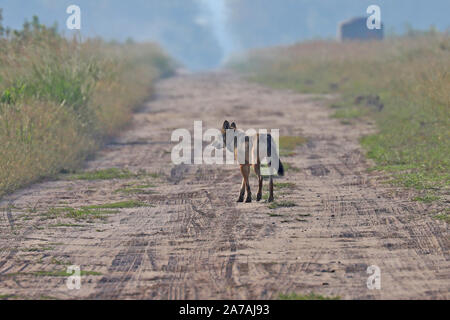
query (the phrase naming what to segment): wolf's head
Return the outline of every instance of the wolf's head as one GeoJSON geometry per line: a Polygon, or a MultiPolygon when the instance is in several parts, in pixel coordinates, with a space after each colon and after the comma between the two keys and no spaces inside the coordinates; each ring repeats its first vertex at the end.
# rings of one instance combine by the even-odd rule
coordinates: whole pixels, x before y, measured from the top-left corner
{"type": "Polygon", "coordinates": [[[215,148],[222,148],[226,147],[226,140],[227,130],[236,130],[236,126],[235,122],[232,122],[230,125],[229,121],[225,120],[220,131],[221,131],[221,134],[223,142],[222,144],[216,141],[217,142],[213,144],[215,148]]]}

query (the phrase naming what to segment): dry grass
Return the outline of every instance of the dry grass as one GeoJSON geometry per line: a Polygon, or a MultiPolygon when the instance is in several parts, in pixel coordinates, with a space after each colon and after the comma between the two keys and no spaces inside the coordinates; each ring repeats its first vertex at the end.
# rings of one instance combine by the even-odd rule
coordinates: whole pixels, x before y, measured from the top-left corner
{"type": "Polygon", "coordinates": [[[168,75],[172,70],[172,63],[155,44],[137,44],[131,45],[107,44],[100,40],[91,40],[80,42],[76,39],[68,40],[58,35],[55,30],[41,25],[35,17],[31,24],[25,24],[23,30],[17,30],[7,35],[0,36],[0,196],[19,187],[42,177],[54,175],[63,169],[71,170],[77,167],[83,159],[98,148],[106,139],[114,135],[127,124],[134,108],[150,95],[153,81],[159,77],[168,75]]]}

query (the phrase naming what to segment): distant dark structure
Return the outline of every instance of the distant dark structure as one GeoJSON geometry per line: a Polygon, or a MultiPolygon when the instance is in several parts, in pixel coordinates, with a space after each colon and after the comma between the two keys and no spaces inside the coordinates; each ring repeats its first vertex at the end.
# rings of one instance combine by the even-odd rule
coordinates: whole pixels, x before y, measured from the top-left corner
{"type": "Polygon", "coordinates": [[[382,40],[384,36],[384,26],[385,25],[381,24],[381,29],[372,29],[372,30],[367,27],[367,18],[363,17],[357,17],[344,21],[339,24],[338,31],[338,41],[357,40],[361,41],[378,40],[382,40]]]}

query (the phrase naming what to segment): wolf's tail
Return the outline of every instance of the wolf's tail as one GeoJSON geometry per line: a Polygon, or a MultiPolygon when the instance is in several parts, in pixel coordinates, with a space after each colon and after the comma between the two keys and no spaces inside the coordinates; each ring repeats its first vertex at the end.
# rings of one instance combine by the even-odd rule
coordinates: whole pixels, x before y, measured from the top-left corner
{"type": "MultiPolygon", "coordinates": [[[[271,146],[272,148],[272,143],[276,143],[273,140],[273,138],[270,133],[269,135],[268,133],[267,138],[267,153],[270,154],[272,153],[271,146]]],[[[278,172],[276,173],[280,176],[284,176],[284,168],[282,163],[280,159],[278,154],[275,154],[279,161],[278,172]]]]}
{"type": "Polygon", "coordinates": [[[279,161],[278,174],[280,176],[284,176],[284,168],[282,163],[280,159],[279,161]]]}

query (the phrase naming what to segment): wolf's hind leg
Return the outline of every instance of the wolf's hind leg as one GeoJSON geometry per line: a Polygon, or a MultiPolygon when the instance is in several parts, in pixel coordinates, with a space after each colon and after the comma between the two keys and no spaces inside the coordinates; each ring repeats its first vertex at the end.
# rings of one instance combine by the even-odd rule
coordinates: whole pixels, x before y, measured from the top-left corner
{"type": "Polygon", "coordinates": [[[248,177],[247,166],[243,165],[240,165],[240,171],[243,178],[240,190],[240,194],[238,199],[237,202],[243,202],[246,189],[248,182],[248,177]]]}
{"type": "Polygon", "coordinates": [[[239,197],[237,201],[238,202],[243,202],[244,200],[245,190],[245,186],[246,186],[244,178],[242,180],[240,191],[239,197]]]}
{"type": "Polygon", "coordinates": [[[269,182],[269,195],[268,202],[272,202],[274,201],[273,190],[273,180],[272,175],[270,175],[269,182]]]}
{"type": "Polygon", "coordinates": [[[263,179],[260,172],[260,164],[256,164],[255,166],[254,164],[254,169],[256,176],[257,174],[258,180],[258,189],[256,201],[260,201],[262,197],[262,193],[263,179]]]}

